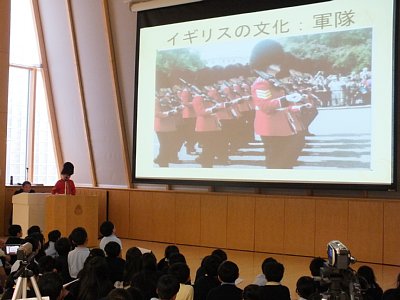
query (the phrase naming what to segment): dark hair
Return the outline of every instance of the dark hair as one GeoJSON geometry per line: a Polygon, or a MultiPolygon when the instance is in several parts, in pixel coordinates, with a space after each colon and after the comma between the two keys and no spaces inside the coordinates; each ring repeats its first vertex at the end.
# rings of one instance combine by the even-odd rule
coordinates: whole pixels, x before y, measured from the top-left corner
{"type": "Polygon", "coordinates": [[[164,253],[164,257],[168,259],[169,259],[170,256],[175,253],[180,253],[179,248],[175,245],[168,245],[165,249],[164,253]]]}
{"type": "Polygon", "coordinates": [[[104,257],[96,256],[86,261],[84,267],[81,271],[78,276],[80,280],[78,296],[77,299],[94,300],[104,297],[113,289],[113,284],[109,278],[109,270],[108,265],[104,257]]]}
{"type": "Polygon", "coordinates": [[[317,257],[311,260],[310,264],[309,268],[312,276],[320,276],[320,269],[324,266],[326,261],[322,258],[321,257],[317,257]]]}
{"type": "Polygon", "coordinates": [[[214,277],[218,275],[218,268],[219,266],[222,262],[220,258],[216,256],[212,255],[208,255],[210,256],[206,256],[202,261],[202,264],[200,264],[204,267],[205,273],[209,276],[210,276],[214,277]]]}
{"type": "Polygon", "coordinates": [[[106,298],[108,300],[132,300],[132,297],[130,293],[126,290],[122,288],[117,288],[110,291],[106,298]]]}
{"type": "Polygon", "coordinates": [[[139,248],[135,247],[134,247],[127,249],[126,256],[126,260],[123,275],[124,285],[128,285],[132,279],[134,275],[141,271],[143,262],[142,259],[142,253],[139,248]]]}
{"type": "Polygon", "coordinates": [[[44,274],[46,273],[53,272],[55,268],[55,259],[51,256],[44,256],[40,258],[38,262],[38,269],[40,274],[44,274]]]}
{"type": "Polygon", "coordinates": [[[109,241],[105,246],[104,250],[107,256],[113,258],[117,257],[120,255],[121,251],[121,247],[118,243],[114,241],[109,241]]]}
{"type": "Polygon", "coordinates": [[[57,230],[53,230],[48,233],[48,240],[54,242],[56,242],[59,238],[60,240],[61,234],[61,232],[60,231],[56,229],[57,230]]]}
{"type": "Polygon", "coordinates": [[[87,239],[87,234],[86,230],[82,227],[78,227],[74,229],[73,230],[70,235],[70,238],[73,244],[74,244],[77,246],[84,245],[87,239]]]}
{"type": "Polygon", "coordinates": [[[391,289],[387,290],[383,293],[382,300],[396,300],[400,299],[400,289],[398,288],[394,289],[391,289]]]}
{"type": "Polygon", "coordinates": [[[223,261],[218,268],[218,275],[219,279],[223,282],[230,283],[234,283],[235,281],[239,276],[239,269],[237,265],[233,262],[229,261],[223,261]]]}
{"type": "Polygon", "coordinates": [[[377,286],[378,286],[374,272],[372,268],[368,266],[364,265],[362,267],[361,265],[357,271],[357,275],[360,276],[365,279],[369,286],[369,287],[373,288],[377,286]]]}
{"type": "Polygon", "coordinates": [[[300,297],[308,299],[315,291],[316,293],[314,279],[311,277],[307,276],[303,276],[299,278],[296,284],[296,290],[298,294],[300,297]]]}
{"type": "Polygon", "coordinates": [[[129,287],[127,290],[130,294],[132,298],[132,300],[144,300],[144,298],[140,290],[134,287],[129,287]]]}
{"type": "Polygon", "coordinates": [[[71,250],[71,246],[70,241],[69,239],[65,237],[62,237],[56,241],[55,244],[55,248],[59,256],[64,256],[68,255],[69,251],[71,250]]]}
{"type": "Polygon", "coordinates": [[[266,268],[268,263],[275,262],[277,262],[277,260],[271,257],[269,257],[265,259],[262,264],[261,267],[263,274],[265,274],[265,273],[264,269],[266,268]]]}
{"type": "Polygon", "coordinates": [[[27,185],[31,185],[31,182],[27,181],[25,181],[22,183],[22,187],[26,186],[27,185]]]}
{"type": "Polygon", "coordinates": [[[27,235],[32,235],[34,233],[41,233],[41,230],[39,226],[38,225],[34,225],[30,227],[27,231],[27,235]]]}
{"type": "Polygon", "coordinates": [[[89,257],[93,258],[92,257],[100,256],[101,257],[105,257],[105,254],[103,250],[99,248],[93,248],[90,250],[89,257]]]}
{"type": "Polygon", "coordinates": [[[172,298],[178,293],[180,286],[178,281],[174,276],[170,275],[164,275],[159,278],[159,279],[157,283],[157,293],[159,297],[160,300],[168,300],[172,298]]]}
{"type": "Polygon", "coordinates": [[[100,227],[100,233],[105,237],[107,237],[113,234],[114,226],[114,224],[113,223],[109,221],[106,221],[102,223],[100,227]]]}
{"type": "Polygon", "coordinates": [[[17,224],[13,224],[9,226],[8,231],[9,236],[17,236],[18,233],[22,233],[22,227],[19,225],[17,224]]]}
{"type": "Polygon", "coordinates": [[[255,284],[250,284],[245,287],[243,291],[243,300],[260,300],[260,286],[259,286],[255,284]]]}
{"type": "Polygon", "coordinates": [[[168,265],[170,266],[176,263],[186,263],[186,260],[183,254],[179,253],[174,253],[169,257],[168,261],[168,265]]]}
{"type": "Polygon", "coordinates": [[[267,281],[278,282],[279,282],[282,280],[284,273],[284,265],[278,262],[271,262],[267,264],[266,263],[265,271],[264,275],[265,275],[267,281]]]}
{"type": "Polygon", "coordinates": [[[24,239],[22,244],[26,243],[30,243],[32,246],[32,252],[35,252],[39,247],[39,239],[38,241],[37,237],[30,235],[32,236],[28,236],[24,239]]]}
{"type": "Polygon", "coordinates": [[[143,254],[142,259],[142,268],[146,270],[155,271],[157,270],[157,260],[155,256],[152,252],[148,253],[143,254]]]}
{"type": "Polygon", "coordinates": [[[179,262],[180,263],[176,263],[170,266],[168,270],[168,274],[175,276],[175,277],[179,282],[180,283],[184,284],[188,282],[190,278],[190,270],[189,266],[185,263],[179,262]]]}
{"type": "Polygon", "coordinates": [[[221,260],[221,262],[227,260],[227,256],[226,252],[221,249],[216,249],[212,251],[211,255],[213,255],[219,257],[221,260]]]}
{"type": "Polygon", "coordinates": [[[46,273],[41,276],[38,281],[38,287],[41,294],[41,296],[47,296],[52,300],[57,300],[62,290],[63,286],[62,278],[61,277],[58,273],[54,272],[49,272],[51,273],[46,273]]]}

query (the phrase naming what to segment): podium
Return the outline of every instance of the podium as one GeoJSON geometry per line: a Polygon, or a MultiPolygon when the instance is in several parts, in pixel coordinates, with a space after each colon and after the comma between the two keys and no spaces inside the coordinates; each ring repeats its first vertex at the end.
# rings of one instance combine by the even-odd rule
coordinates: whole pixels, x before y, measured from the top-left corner
{"type": "Polygon", "coordinates": [[[98,247],[99,243],[98,238],[98,198],[94,196],[51,195],[46,197],[45,202],[45,228],[44,233],[47,237],[48,232],[58,228],[62,235],[68,237],[72,230],[77,227],[82,227],[86,229],[88,236],[88,247],[98,247]]]}
{"type": "Polygon", "coordinates": [[[27,235],[28,228],[34,225],[38,225],[43,230],[45,223],[45,208],[46,198],[51,194],[47,193],[20,193],[12,197],[13,209],[12,223],[21,225],[23,236],[27,235]]]}

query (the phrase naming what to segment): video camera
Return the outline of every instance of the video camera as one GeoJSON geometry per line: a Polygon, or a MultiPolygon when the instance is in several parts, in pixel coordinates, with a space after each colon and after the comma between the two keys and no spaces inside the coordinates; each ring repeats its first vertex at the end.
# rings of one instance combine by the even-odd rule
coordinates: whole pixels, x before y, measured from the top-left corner
{"type": "Polygon", "coordinates": [[[33,247],[31,243],[27,242],[19,246],[19,247],[16,252],[17,256],[17,260],[26,261],[30,262],[35,255],[35,253],[33,253],[33,247]]]}
{"type": "Polygon", "coordinates": [[[350,269],[350,265],[355,263],[356,259],[351,254],[349,249],[344,244],[337,240],[333,240],[327,244],[327,248],[328,262],[325,266],[321,268],[321,281],[328,286],[327,292],[321,294],[321,300],[363,300],[362,291],[359,279],[354,270],[350,269]]]}

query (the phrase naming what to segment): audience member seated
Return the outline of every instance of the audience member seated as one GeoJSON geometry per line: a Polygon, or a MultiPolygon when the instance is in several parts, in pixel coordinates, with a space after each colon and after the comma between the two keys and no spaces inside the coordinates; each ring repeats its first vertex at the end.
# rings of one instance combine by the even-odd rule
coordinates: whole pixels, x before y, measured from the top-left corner
{"type": "Polygon", "coordinates": [[[298,280],[296,284],[296,292],[299,296],[298,300],[308,300],[311,296],[312,295],[316,293],[315,285],[314,283],[314,279],[311,277],[307,276],[303,276],[298,279],[298,280]]]}
{"type": "Polygon", "coordinates": [[[263,286],[266,285],[267,281],[264,274],[264,269],[265,265],[271,262],[277,262],[274,258],[270,257],[267,257],[263,262],[261,266],[262,273],[257,275],[254,281],[254,285],[255,284],[259,286],[263,286]]]}
{"type": "MultiPolygon", "coordinates": [[[[227,260],[227,256],[226,252],[221,249],[216,249],[212,251],[211,255],[213,255],[220,258],[221,262],[222,262],[227,260]]],[[[206,274],[204,268],[202,264],[201,264],[199,268],[198,268],[196,272],[195,282],[196,284],[197,280],[206,274]]]]}
{"type": "Polygon", "coordinates": [[[60,275],[58,273],[54,272],[50,272],[42,275],[37,282],[40,293],[42,297],[47,296],[48,296],[50,300],[60,300],[64,298],[63,287],[62,279],[60,275]]]}
{"type": "Polygon", "coordinates": [[[382,300],[399,300],[400,298],[400,272],[397,277],[397,287],[395,288],[389,289],[384,292],[382,298],[382,300]]]}
{"type": "Polygon", "coordinates": [[[37,240],[39,241],[39,248],[38,252],[35,257],[35,258],[37,261],[42,257],[46,256],[44,249],[44,240],[45,242],[44,235],[40,232],[34,231],[30,233],[29,236],[33,237],[37,240]]]}
{"type": "Polygon", "coordinates": [[[107,243],[113,241],[118,243],[122,250],[122,243],[120,239],[116,236],[116,231],[115,227],[113,223],[109,221],[106,221],[101,224],[100,228],[100,232],[103,237],[100,241],[99,246],[100,249],[104,250],[105,247],[107,243]]]}
{"type": "Polygon", "coordinates": [[[74,250],[70,251],[68,255],[68,263],[69,273],[72,278],[77,278],[79,271],[83,269],[84,263],[90,252],[86,245],[88,240],[87,237],[87,233],[85,229],[81,227],[77,227],[71,232],[70,237],[75,247],[74,250]]]}
{"type": "Polygon", "coordinates": [[[125,260],[120,257],[121,253],[121,248],[119,244],[117,242],[111,241],[106,244],[104,250],[106,254],[106,261],[108,265],[110,276],[110,278],[113,283],[113,284],[118,281],[122,281],[123,279],[123,273],[125,265],[125,260]]]}
{"type": "Polygon", "coordinates": [[[29,181],[24,181],[22,184],[21,188],[13,193],[15,194],[13,195],[16,195],[22,193],[34,193],[36,192],[32,189],[31,184],[29,181]]]}
{"type": "Polygon", "coordinates": [[[359,268],[357,272],[357,275],[362,278],[366,281],[366,288],[365,295],[366,295],[372,300],[381,300],[383,294],[383,290],[382,289],[376,281],[375,275],[373,269],[368,266],[363,265],[359,268]]]}
{"type": "Polygon", "coordinates": [[[125,265],[123,273],[123,282],[121,283],[116,283],[118,288],[119,287],[127,287],[131,285],[131,281],[134,276],[142,270],[142,257],[143,255],[139,248],[135,247],[131,247],[126,253],[125,259],[125,265]]]}
{"type": "Polygon", "coordinates": [[[132,300],[144,300],[144,297],[143,297],[141,292],[138,289],[133,287],[130,287],[126,289],[130,294],[132,298],[132,300]]]}
{"type": "Polygon", "coordinates": [[[190,269],[188,265],[185,263],[179,262],[172,264],[169,268],[168,273],[176,278],[180,284],[180,288],[178,293],[176,296],[176,300],[193,300],[194,294],[194,290],[192,286],[190,284],[190,269]]]}
{"type": "Polygon", "coordinates": [[[175,277],[171,275],[162,275],[157,282],[156,288],[157,292],[158,298],[153,297],[151,300],[173,300],[175,299],[180,287],[179,283],[175,277]]]}
{"type": "Polygon", "coordinates": [[[65,284],[73,280],[69,273],[68,262],[68,254],[71,250],[71,245],[69,239],[65,237],[61,237],[55,244],[55,248],[58,254],[55,258],[55,267],[58,273],[60,274],[62,278],[63,284],[65,284]]]}
{"type": "Polygon", "coordinates": [[[45,254],[49,256],[55,257],[58,255],[56,250],[55,248],[55,244],[57,240],[61,238],[61,232],[58,230],[53,230],[48,233],[48,242],[47,242],[44,244],[45,254]]]}
{"type": "MultiPolygon", "coordinates": [[[[141,291],[143,296],[146,300],[157,297],[156,286],[157,288],[157,282],[160,277],[161,272],[157,271],[157,259],[152,252],[143,254],[142,261],[143,261],[142,270],[134,276],[132,280],[131,285],[141,291]]],[[[179,282],[178,285],[179,287],[179,282]]]]}
{"type": "Polygon", "coordinates": [[[34,226],[29,227],[27,231],[27,235],[32,235],[34,233],[40,233],[41,235],[42,231],[41,229],[40,226],[36,225],[32,225],[34,226]]]}
{"type": "Polygon", "coordinates": [[[165,248],[164,253],[164,257],[158,262],[157,266],[157,270],[158,270],[164,273],[167,272],[169,265],[168,266],[168,261],[170,256],[175,253],[179,253],[179,248],[175,245],[169,245],[165,248]]]}
{"type": "Polygon", "coordinates": [[[39,275],[42,275],[51,272],[57,272],[57,270],[55,267],[55,260],[53,257],[49,256],[42,256],[38,261],[38,267],[39,275]]]}
{"type": "MultiPolygon", "coordinates": [[[[22,235],[23,235],[21,226],[17,224],[13,224],[9,226],[8,231],[8,235],[9,235],[6,241],[5,240],[5,245],[19,245],[23,243],[22,235]]],[[[10,254],[9,258],[10,256],[9,264],[6,264],[6,260],[2,260],[2,261],[4,265],[7,276],[10,272],[11,265],[13,265],[17,259],[17,257],[16,253],[14,254],[10,254]]]]}
{"type": "Polygon", "coordinates": [[[256,284],[250,284],[243,289],[243,300],[260,300],[260,286],[256,284]]]}
{"type": "Polygon", "coordinates": [[[205,257],[202,261],[202,265],[204,269],[205,275],[201,276],[195,283],[194,288],[194,300],[206,300],[208,294],[210,290],[219,286],[220,282],[218,279],[218,267],[222,262],[220,258],[214,255],[210,255],[205,257]]]}
{"type": "Polygon", "coordinates": [[[269,262],[265,267],[263,271],[266,278],[267,282],[265,286],[260,287],[261,300],[290,300],[290,293],[288,288],[280,283],[283,277],[284,273],[284,267],[281,263],[277,262],[269,262]]]}
{"type": "Polygon", "coordinates": [[[103,297],[106,297],[110,291],[114,288],[109,276],[108,267],[107,263],[105,258],[100,256],[94,256],[96,257],[89,258],[86,262],[83,269],[79,273],[79,280],[75,286],[71,288],[71,293],[76,299],[81,300],[97,300],[103,297]]]}
{"type": "Polygon", "coordinates": [[[208,294],[206,300],[241,300],[243,291],[235,285],[235,281],[239,278],[239,269],[237,265],[233,262],[229,261],[223,261],[218,268],[218,278],[221,283],[221,285],[217,287],[212,289],[208,294]]]}
{"type": "Polygon", "coordinates": [[[105,299],[106,300],[133,300],[132,295],[130,294],[128,290],[121,288],[117,288],[112,290],[111,290],[105,299]]]}
{"type": "Polygon", "coordinates": [[[323,293],[327,291],[329,286],[327,284],[323,284],[322,280],[321,279],[321,268],[323,268],[328,263],[322,258],[320,257],[316,257],[311,260],[309,268],[314,281],[315,287],[318,293],[323,293]]]}

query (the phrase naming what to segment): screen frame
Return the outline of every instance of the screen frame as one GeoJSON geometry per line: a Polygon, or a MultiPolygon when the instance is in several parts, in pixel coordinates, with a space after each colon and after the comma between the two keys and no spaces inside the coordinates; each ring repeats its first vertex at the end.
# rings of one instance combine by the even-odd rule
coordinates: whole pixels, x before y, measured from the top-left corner
{"type": "MultiPolygon", "coordinates": [[[[398,152],[399,124],[398,120],[399,112],[399,107],[397,101],[399,98],[399,86],[400,82],[398,73],[399,67],[399,40],[398,36],[399,30],[399,5],[394,1],[393,59],[393,87],[393,149],[392,180],[392,184],[382,184],[318,183],[277,182],[265,181],[261,182],[220,180],[205,180],[153,178],[145,178],[136,176],[137,117],[138,91],[139,53],[139,42],[136,43],[135,70],[134,111],[134,128],[132,166],[132,183],[179,185],[204,186],[224,186],[270,188],[315,189],[350,190],[396,191],[398,187],[399,154],[398,152]]],[[[143,27],[150,27],[172,23],[199,20],[203,18],[208,18],[274,9],[288,7],[334,1],[332,0],[306,0],[282,1],[276,0],[266,3],[255,0],[237,0],[229,1],[224,0],[216,2],[210,1],[205,1],[190,3],[173,7],[166,7],[144,11],[139,11],[137,15],[137,26],[136,39],[140,42],[140,29],[143,27]],[[163,18],[166,14],[171,18],[168,21],[163,18]]]]}

